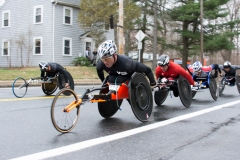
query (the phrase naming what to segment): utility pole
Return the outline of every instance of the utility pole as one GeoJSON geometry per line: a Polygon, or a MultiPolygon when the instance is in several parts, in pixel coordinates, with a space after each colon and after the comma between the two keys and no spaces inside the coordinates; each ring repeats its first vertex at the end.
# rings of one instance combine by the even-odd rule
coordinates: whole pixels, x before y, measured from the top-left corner
{"type": "Polygon", "coordinates": [[[204,50],[203,41],[203,0],[200,0],[200,16],[201,30],[201,43],[200,41],[201,45],[201,54],[200,55],[202,64],[204,64],[203,55],[204,50]]]}
{"type": "Polygon", "coordinates": [[[118,40],[119,44],[118,51],[119,49],[119,54],[124,54],[124,41],[123,26],[123,0],[119,0],[119,22],[118,29],[119,33],[118,35],[119,39],[118,40]]]}
{"type": "MultiPolygon", "coordinates": [[[[156,61],[157,47],[157,8],[156,7],[152,7],[154,8],[154,32],[153,47],[153,56],[152,69],[155,69],[156,67],[156,61]]],[[[157,4],[157,0],[154,0],[154,3],[157,4]]]]}
{"type": "MultiPolygon", "coordinates": [[[[237,63],[235,64],[239,64],[239,43],[238,45],[239,41],[239,35],[237,35],[237,63]]],[[[239,30],[238,29],[238,23],[237,26],[237,34],[239,30]]],[[[238,19],[239,21],[239,18],[238,19]]]]}

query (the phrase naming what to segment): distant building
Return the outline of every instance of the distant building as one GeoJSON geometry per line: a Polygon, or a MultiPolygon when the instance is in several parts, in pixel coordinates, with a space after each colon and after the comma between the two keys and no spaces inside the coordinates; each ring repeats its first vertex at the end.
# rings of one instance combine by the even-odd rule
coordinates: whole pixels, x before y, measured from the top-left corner
{"type": "MultiPolygon", "coordinates": [[[[59,63],[62,65],[70,65],[73,59],[80,56],[85,56],[86,47],[89,47],[93,51],[95,47],[95,43],[91,36],[79,26],[78,18],[80,1],[78,0],[7,0],[0,9],[1,16],[0,17],[0,23],[1,27],[0,32],[0,67],[6,67],[13,66],[11,67],[28,66],[37,66],[39,61],[51,61],[59,63]]],[[[114,39],[114,34],[113,30],[108,30],[105,35],[106,39],[114,39]]]]}
{"type": "MultiPolygon", "coordinates": [[[[143,55],[143,60],[146,61],[152,61],[153,59],[153,53],[151,52],[144,52],[143,55]]],[[[130,57],[135,60],[139,60],[138,59],[139,55],[138,57],[139,53],[138,51],[131,51],[128,53],[129,57],[130,57]]],[[[158,53],[156,56],[156,59],[160,58],[159,57],[158,53]]]]}

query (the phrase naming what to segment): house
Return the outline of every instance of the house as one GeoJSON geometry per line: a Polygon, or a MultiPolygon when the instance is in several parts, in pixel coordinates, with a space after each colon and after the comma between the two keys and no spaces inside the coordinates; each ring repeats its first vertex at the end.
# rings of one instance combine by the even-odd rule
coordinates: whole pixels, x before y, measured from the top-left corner
{"type": "MultiPolygon", "coordinates": [[[[0,43],[1,41],[0,50],[0,67],[4,67],[37,66],[39,61],[48,61],[60,63],[62,66],[70,65],[73,59],[80,56],[85,56],[86,47],[89,47],[93,51],[95,47],[95,41],[87,34],[89,33],[85,31],[79,26],[78,17],[80,0],[7,0],[0,9],[1,16],[0,17],[0,23],[1,27],[0,32],[0,43]]],[[[106,39],[114,39],[114,32],[112,28],[105,33],[106,39]]]]}

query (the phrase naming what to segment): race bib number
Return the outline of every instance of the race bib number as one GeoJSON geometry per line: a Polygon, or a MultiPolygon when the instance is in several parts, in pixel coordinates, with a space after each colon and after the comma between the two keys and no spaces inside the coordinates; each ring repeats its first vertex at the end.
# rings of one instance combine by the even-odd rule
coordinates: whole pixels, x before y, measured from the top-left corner
{"type": "Polygon", "coordinates": [[[109,88],[109,90],[118,91],[118,90],[120,86],[118,85],[110,85],[109,88]]]}

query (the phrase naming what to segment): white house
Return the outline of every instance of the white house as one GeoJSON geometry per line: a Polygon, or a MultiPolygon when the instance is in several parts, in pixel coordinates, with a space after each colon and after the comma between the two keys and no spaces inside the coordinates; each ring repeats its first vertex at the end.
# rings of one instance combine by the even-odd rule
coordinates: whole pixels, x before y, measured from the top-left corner
{"type": "MultiPolygon", "coordinates": [[[[80,0],[7,0],[0,9],[1,16],[0,17],[0,27],[1,25],[0,34],[0,67],[6,67],[13,66],[11,67],[26,66],[37,66],[39,61],[48,61],[60,63],[62,65],[70,65],[73,59],[79,56],[85,56],[86,47],[90,47],[91,51],[93,51],[95,47],[95,43],[88,33],[81,28],[80,28],[78,20],[78,15],[81,10],[79,8],[80,0]]],[[[106,39],[114,39],[114,33],[111,29],[105,33],[106,39]]]]}

